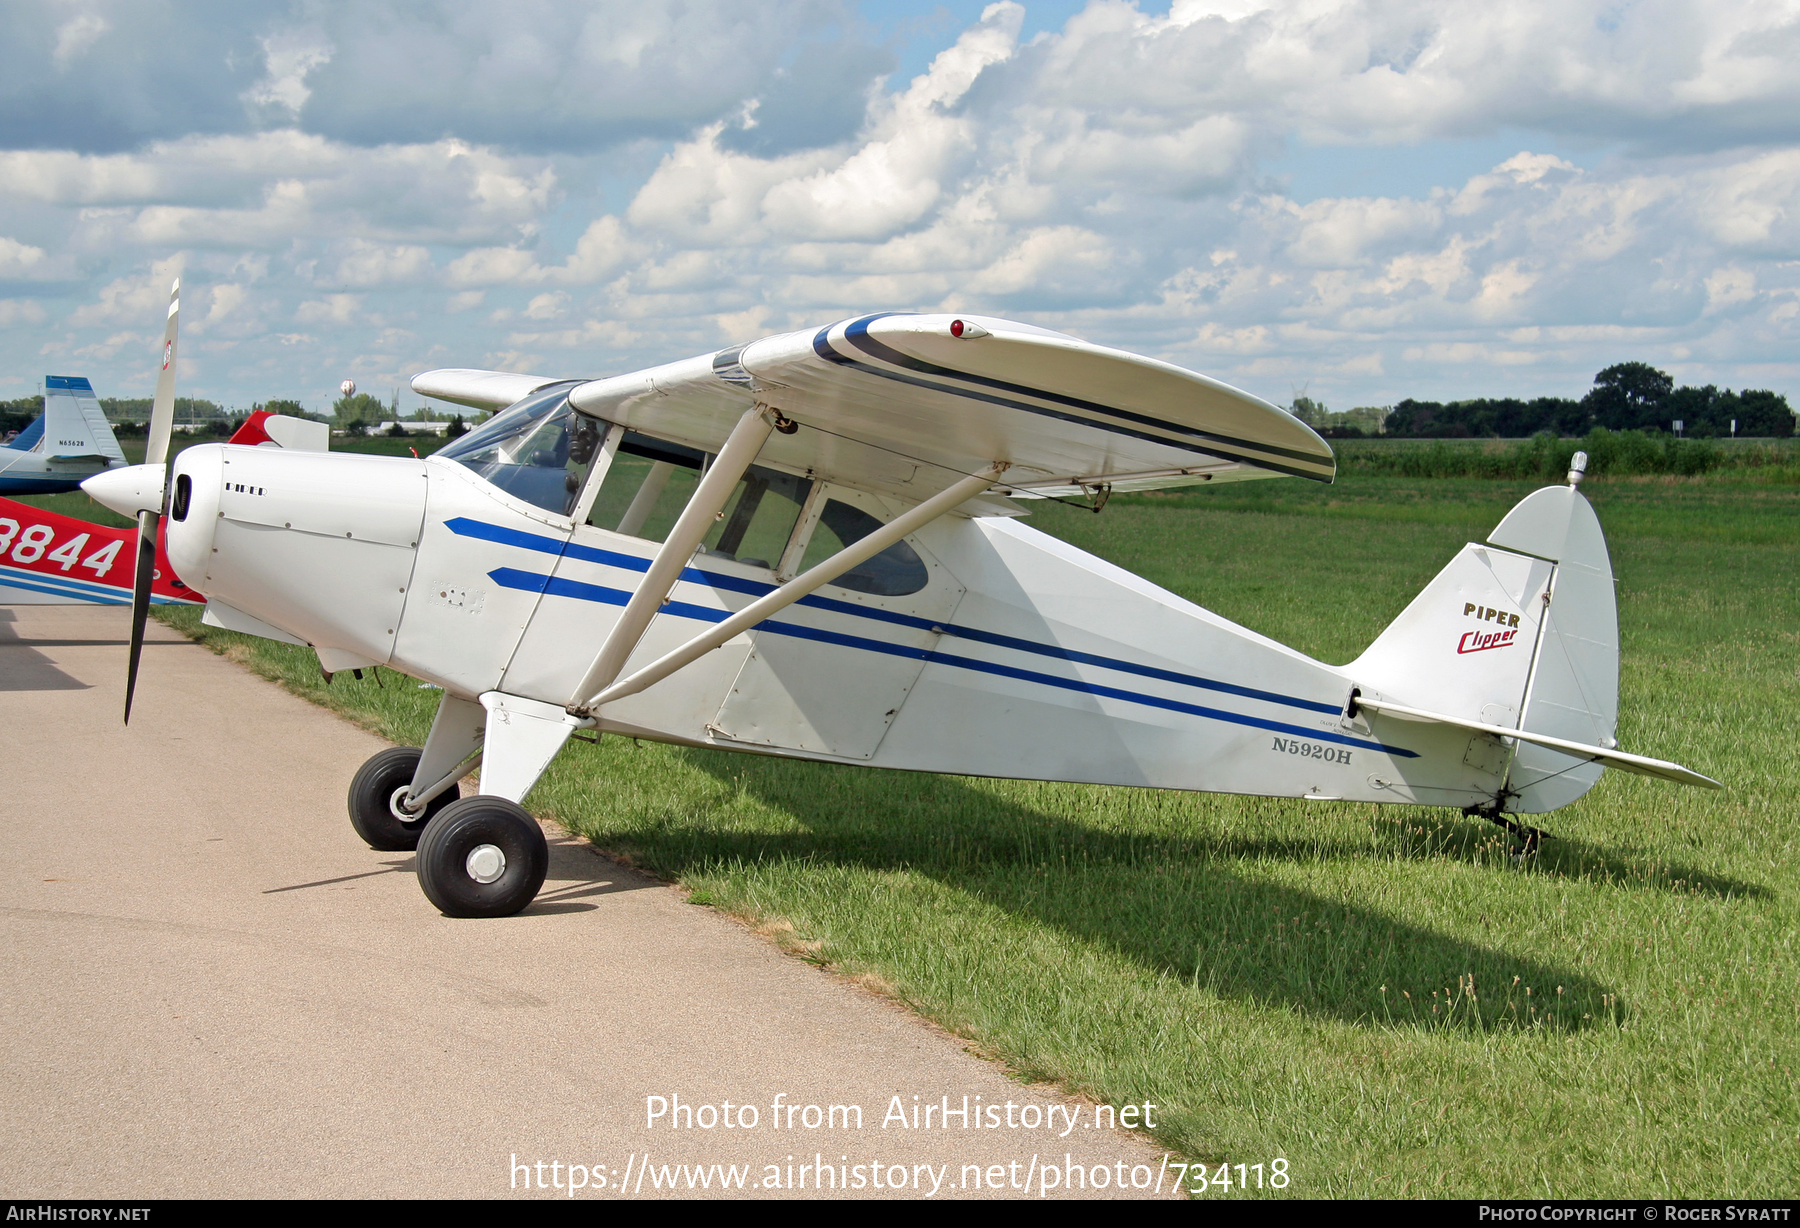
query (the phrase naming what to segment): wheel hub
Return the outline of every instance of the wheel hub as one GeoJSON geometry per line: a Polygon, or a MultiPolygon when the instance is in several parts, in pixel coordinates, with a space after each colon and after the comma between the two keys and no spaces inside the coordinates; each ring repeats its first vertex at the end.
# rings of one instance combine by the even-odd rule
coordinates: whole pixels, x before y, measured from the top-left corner
{"type": "Polygon", "coordinates": [[[484,884],[492,883],[501,877],[506,867],[506,859],[502,850],[494,844],[481,844],[471,850],[466,859],[465,867],[469,876],[477,882],[484,884]]]}
{"type": "Polygon", "coordinates": [[[411,790],[410,782],[397,787],[390,796],[389,808],[394,817],[406,824],[416,823],[420,820],[422,807],[418,810],[407,810],[405,803],[406,799],[411,790]]]}

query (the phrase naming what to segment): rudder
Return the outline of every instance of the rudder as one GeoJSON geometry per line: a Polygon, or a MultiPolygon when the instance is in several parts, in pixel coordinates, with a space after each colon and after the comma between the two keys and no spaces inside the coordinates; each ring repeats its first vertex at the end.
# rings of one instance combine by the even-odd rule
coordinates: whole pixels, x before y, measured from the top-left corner
{"type": "MultiPolygon", "coordinates": [[[[1619,668],[1618,629],[1614,582],[1605,538],[1591,504],[1572,486],[1556,486],[1535,491],[1512,510],[1489,536],[1490,542],[1550,559],[1556,566],[1520,728],[1608,749],[1616,746],[1619,668]]],[[[1520,813],[1542,813],[1566,805],[1582,796],[1601,777],[1602,765],[1521,742],[1507,784],[1514,795],[1507,808],[1520,813]]]]}

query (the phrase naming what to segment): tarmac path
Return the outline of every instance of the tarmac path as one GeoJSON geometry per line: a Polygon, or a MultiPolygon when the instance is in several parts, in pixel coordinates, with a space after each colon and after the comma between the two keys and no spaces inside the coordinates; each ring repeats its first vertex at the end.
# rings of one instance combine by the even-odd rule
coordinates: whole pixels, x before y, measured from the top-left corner
{"type": "Polygon", "coordinates": [[[120,607],[0,607],[0,722],[7,762],[0,804],[12,854],[0,876],[0,1198],[348,1196],[485,1197],[559,1196],[759,1196],[815,1193],[925,1197],[1038,1196],[1054,1164],[1053,1197],[1080,1169],[1086,1196],[1115,1196],[1150,1172],[1171,1192],[1161,1153],[1140,1136],[1093,1125],[1093,1109],[1017,1083],[900,1008],[857,990],[551,827],[550,874],[538,902],[516,919],[455,921],[437,914],[417,888],[410,855],[369,851],[348,827],[344,799],[351,775],[385,743],[152,622],[132,726],[120,725],[129,613],[120,607]],[[713,1128],[647,1122],[654,1096],[714,1108],[713,1128]],[[913,1105],[960,1108],[967,1096],[973,1123],[910,1127],[913,1105]],[[982,1108],[1011,1102],[1015,1127],[982,1128],[982,1108]],[[715,1124],[725,1101],[740,1124],[715,1124]],[[908,1127],[888,1116],[897,1095],[908,1127]]]}

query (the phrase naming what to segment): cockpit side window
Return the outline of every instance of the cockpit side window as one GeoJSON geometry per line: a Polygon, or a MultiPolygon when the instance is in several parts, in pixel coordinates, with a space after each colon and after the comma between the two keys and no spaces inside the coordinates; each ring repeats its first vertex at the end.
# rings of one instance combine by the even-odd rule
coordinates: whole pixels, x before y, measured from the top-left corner
{"type": "MultiPolygon", "coordinates": [[[[572,516],[609,429],[608,423],[574,412],[568,403],[569,383],[533,394],[436,454],[462,464],[514,496],[552,513],[572,516]]],[[[694,448],[625,430],[595,492],[586,521],[591,526],[654,542],[665,541],[713,457],[694,448]]],[[[748,469],[703,540],[699,553],[773,571],[785,554],[816,483],[811,479],[755,465],[748,469]]],[[[910,544],[900,541],[835,579],[833,585],[876,596],[903,596],[922,591],[930,581],[929,569],[910,544]]],[[[801,572],[878,529],[883,520],[848,501],[826,498],[804,547],[801,572]]]]}
{"type": "MultiPolygon", "coordinates": [[[[693,449],[628,431],[622,438],[588,515],[589,525],[656,542],[665,541],[712,458],[693,449]]],[[[813,484],[809,479],[753,465],[739,482],[702,542],[700,555],[730,559],[751,566],[773,569],[785,549],[813,484]]]]}
{"type": "Polygon", "coordinates": [[[706,456],[696,449],[626,431],[587,516],[589,525],[656,542],[665,540],[698,481],[706,456]]]}
{"type": "Polygon", "coordinates": [[[562,385],[529,396],[437,454],[459,462],[502,490],[548,512],[571,515],[606,430],[604,422],[574,412],[567,402],[571,385],[562,385]]]}

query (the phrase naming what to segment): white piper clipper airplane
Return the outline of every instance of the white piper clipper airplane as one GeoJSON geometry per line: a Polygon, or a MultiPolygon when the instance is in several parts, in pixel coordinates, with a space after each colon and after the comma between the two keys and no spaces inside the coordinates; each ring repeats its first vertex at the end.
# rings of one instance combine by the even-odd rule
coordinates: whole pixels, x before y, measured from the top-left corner
{"type": "Polygon", "coordinates": [[[1289,475],[1330,482],[1336,465],[1327,443],[1285,410],[1196,373],[1050,331],[989,317],[885,312],[775,337],[631,374],[584,380],[470,370],[432,370],[412,380],[419,393],[498,414],[426,460],[200,445],[160,467],[167,427],[154,425],[149,465],[88,480],[90,494],[151,526],[166,502],[168,559],[223,626],[315,648],[324,672],[385,665],[445,689],[425,747],[383,751],[358,771],[348,799],[353,827],[375,849],[414,849],[425,895],[450,916],[511,915],[533,900],[547,869],[546,841],[520,802],[576,730],[873,767],[1259,795],[1465,807],[1534,842],[1540,834],[1504,816],[1550,811],[1580,798],[1607,767],[1718,788],[1688,768],[1616,749],[1617,630],[1609,557],[1595,514],[1571,482],[1528,495],[1482,544],[1467,545],[1357,661],[1339,668],[1310,659],[1021,523],[1019,498],[1077,497],[1099,508],[1111,492],[1289,475]],[[456,783],[480,763],[480,795],[459,798],[456,783]]]}

